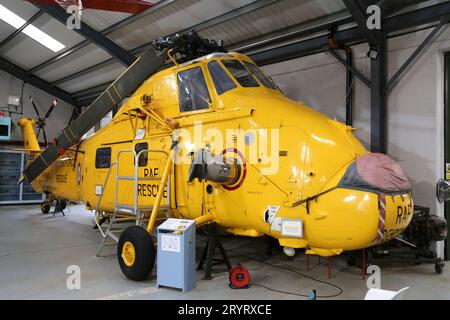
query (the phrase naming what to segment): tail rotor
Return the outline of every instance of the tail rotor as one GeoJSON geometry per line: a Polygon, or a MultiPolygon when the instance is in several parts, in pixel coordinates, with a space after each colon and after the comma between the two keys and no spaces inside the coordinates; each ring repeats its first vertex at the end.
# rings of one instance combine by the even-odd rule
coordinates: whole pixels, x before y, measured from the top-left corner
{"type": "Polygon", "coordinates": [[[58,99],[54,98],[51,105],[43,118],[41,117],[38,109],[32,97],[30,95],[30,100],[33,107],[36,113],[37,117],[37,125],[38,129],[37,136],[38,140],[41,132],[42,132],[42,136],[44,140],[46,148],[48,146],[48,142],[46,133],[45,129],[46,123],[46,121],[50,116],[56,107],[58,103],[58,99]]]}

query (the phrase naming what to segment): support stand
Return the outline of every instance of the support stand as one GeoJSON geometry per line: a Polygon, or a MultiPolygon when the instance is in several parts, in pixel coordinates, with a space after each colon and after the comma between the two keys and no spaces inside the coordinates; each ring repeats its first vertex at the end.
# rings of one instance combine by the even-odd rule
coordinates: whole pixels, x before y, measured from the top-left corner
{"type": "Polygon", "coordinates": [[[208,280],[212,279],[211,275],[213,265],[223,263],[227,266],[227,270],[230,271],[232,268],[232,266],[226,253],[226,252],[217,235],[215,225],[211,224],[205,227],[208,229],[206,231],[208,235],[208,240],[202,254],[202,256],[199,262],[197,270],[203,270],[204,265],[206,264],[204,275],[203,279],[208,280]],[[223,259],[214,259],[215,249],[217,248],[219,249],[223,259]]]}
{"type": "Polygon", "coordinates": [[[55,208],[53,212],[53,216],[54,218],[57,213],[62,213],[63,216],[65,216],[64,209],[66,208],[67,202],[66,202],[63,200],[56,200],[56,203],[55,208]]]}

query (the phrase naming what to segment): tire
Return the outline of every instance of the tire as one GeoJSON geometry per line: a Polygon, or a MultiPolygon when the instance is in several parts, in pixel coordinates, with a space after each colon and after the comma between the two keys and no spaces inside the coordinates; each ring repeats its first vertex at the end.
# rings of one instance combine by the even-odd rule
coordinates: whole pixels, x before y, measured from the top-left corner
{"type": "Polygon", "coordinates": [[[443,268],[444,270],[445,263],[439,262],[435,264],[435,272],[438,274],[442,274],[443,272],[443,268]]]}
{"type": "Polygon", "coordinates": [[[121,234],[117,249],[117,256],[120,267],[124,275],[129,279],[135,281],[141,281],[147,279],[153,268],[155,261],[156,252],[152,238],[148,232],[144,228],[137,226],[130,226],[121,234]]]}
{"type": "Polygon", "coordinates": [[[51,207],[50,203],[45,202],[40,205],[41,211],[44,214],[48,214],[50,211],[51,207]]]}

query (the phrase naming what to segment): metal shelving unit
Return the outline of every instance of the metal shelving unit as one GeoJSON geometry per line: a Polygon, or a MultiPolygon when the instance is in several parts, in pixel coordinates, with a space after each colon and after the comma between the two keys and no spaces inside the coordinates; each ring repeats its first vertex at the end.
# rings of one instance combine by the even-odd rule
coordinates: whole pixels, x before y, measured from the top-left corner
{"type": "Polygon", "coordinates": [[[44,201],[45,195],[35,192],[30,184],[26,182],[19,185],[18,182],[26,165],[26,155],[24,152],[8,150],[0,150],[0,204],[13,204],[36,203],[40,203],[44,201]]]}

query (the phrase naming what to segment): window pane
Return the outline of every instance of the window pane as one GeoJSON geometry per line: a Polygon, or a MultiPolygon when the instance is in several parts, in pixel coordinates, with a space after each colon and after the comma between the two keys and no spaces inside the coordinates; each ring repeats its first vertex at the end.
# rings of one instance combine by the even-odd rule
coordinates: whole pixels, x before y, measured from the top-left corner
{"type": "Polygon", "coordinates": [[[96,152],[96,159],[95,164],[97,169],[104,168],[108,168],[110,167],[111,159],[111,148],[98,148],[96,152]]]}
{"type": "Polygon", "coordinates": [[[222,68],[218,62],[216,61],[212,61],[208,63],[208,69],[209,71],[215,86],[217,94],[220,95],[228,91],[237,87],[236,85],[228,75],[222,68]]]}
{"type": "Polygon", "coordinates": [[[259,85],[258,83],[248,71],[244,66],[243,64],[236,60],[222,60],[222,61],[225,66],[229,71],[236,79],[242,87],[258,87],[259,85]]]}
{"type": "MultiPolygon", "coordinates": [[[[138,160],[138,166],[141,167],[146,167],[148,163],[148,152],[144,152],[146,151],[142,152],[138,160]]],[[[136,155],[139,155],[139,151],[140,152],[143,150],[148,150],[148,143],[139,143],[135,145],[135,149],[136,155]]]]}
{"type": "Polygon", "coordinates": [[[245,62],[245,64],[249,69],[257,78],[262,84],[268,88],[276,90],[277,89],[272,83],[262,72],[257,66],[251,63],[245,62]]]}
{"type": "Polygon", "coordinates": [[[209,104],[211,100],[203,73],[200,67],[196,67],[179,73],[178,76],[179,89],[180,109],[181,112],[186,112],[200,110],[209,108],[209,104]]]}

